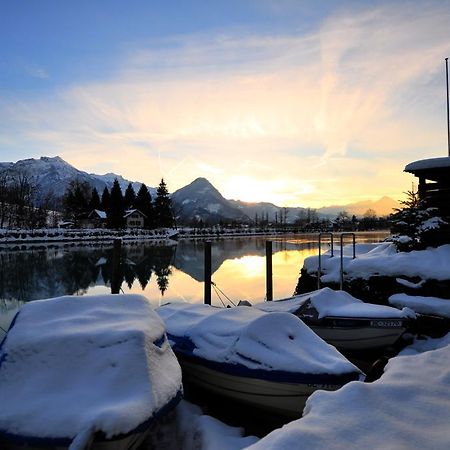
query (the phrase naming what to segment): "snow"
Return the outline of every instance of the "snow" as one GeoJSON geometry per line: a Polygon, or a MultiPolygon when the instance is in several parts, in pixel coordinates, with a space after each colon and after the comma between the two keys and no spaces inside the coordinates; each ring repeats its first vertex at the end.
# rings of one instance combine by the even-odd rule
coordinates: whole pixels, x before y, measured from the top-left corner
{"type": "Polygon", "coordinates": [[[217,213],[221,210],[222,206],[218,203],[211,203],[207,205],[206,209],[211,213],[217,213]]]}
{"type": "Polygon", "coordinates": [[[38,437],[67,438],[81,437],[87,429],[103,431],[109,437],[121,433],[127,433],[151,417],[177,395],[181,387],[181,370],[167,340],[153,344],[164,335],[164,324],[152,309],[149,301],[143,296],[131,295],[69,296],[30,302],[24,305],[18,314],[15,324],[8,333],[0,353],[0,396],[1,400],[0,417],[0,430],[14,434],[38,437]]]}
{"type": "Polygon", "coordinates": [[[169,335],[188,338],[195,344],[194,355],[210,361],[241,365],[250,369],[275,370],[308,374],[331,374],[360,373],[360,371],[336,350],[321,339],[299,319],[291,314],[281,312],[277,313],[267,313],[250,307],[219,308],[198,304],[174,303],[161,306],[156,310],[165,322],[169,335]]]}
{"type": "Polygon", "coordinates": [[[347,317],[370,318],[411,318],[415,317],[414,312],[408,308],[401,310],[387,306],[364,303],[363,301],[352,296],[348,293],[343,291],[335,291],[329,288],[324,288],[313,292],[278,301],[266,302],[255,304],[254,307],[268,312],[281,311],[295,313],[303,304],[309,300],[312,306],[317,310],[319,319],[325,317],[347,317]]]}
{"type": "Polygon", "coordinates": [[[203,450],[241,450],[258,441],[258,438],[254,436],[243,437],[244,432],[242,428],[233,427],[229,426],[210,416],[204,415],[199,407],[183,400],[176,409],[178,433],[180,436],[180,447],[184,450],[197,450],[201,448],[203,450]]]}
{"type": "Polygon", "coordinates": [[[412,296],[402,293],[398,294],[395,294],[388,298],[389,303],[397,307],[408,307],[420,314],[424,314],[433,315],[450,318],[450,299],[445,299],[433,297],[416,296],[412,296]]]}
{"type": "Polygon", "coordinates": [[[382,377],[373,383],[351,382],[336,392],[316,391],[308,400],[302,418],[274,431],[248,449],[255,450],[275,449],[280,450],[302,449],[315,450],[331,449],[336,450],[361,449],[380,450],[390,449],[403,450],[421,450],[425,449],[446,450],[450,449],[450,431],[448,419],[450,415],[450,355],[449,336],[435,342],[427,342],[420,347],[416,346],[409,356],[405,350],[402,355],[390,360],[382,377]]]}
{"type": "Polygon", "coordinates": [[[415,283],[409,281],[401,278],[396,278],[396,282],[399,284],[412,289],[418,289],[422,287],[422,286],[425,282],[425,280],[420,280],[419,282],[415,283]]]}
{"type": "Polygon", "coordinates": [[[439,217],[432,217],[423,222],[420,226],[421,231],[427,231],[433,229],[439,229],[441,225],[444,225],[448,223],[446,222],[439,217]]]}
{"type": "MultiPolygon", "coordinates": [[[[423,279],[448,280],[450,276],[448,268],[450,264],[450,244],[434,248],[429,248],[425,250],[406,252],[397,252],[394,243],[387,242],[377,245],[368,252],[362,253],[357,245],[356,258],[352,260],[352,251],[351,246],[344,246],[344,269],[346,279],[362,278],[367,279],[373,275],[419,277],[423,279]]],[[[331,258],[328,252],[322,256],[322,282],[340,282],[340,249],[335,251],[335,256],[331,258]]],[[[304,267],[310,274],[317,273],[318,265],[318,256],[313,256],[305,259],[304,267]]]]}
{"type": "Polygon", "coordinates": [[[439,157],[437,158],[433,158],[420,160],[410,163],[406,165],[404,171],[407,172],[412,172],[420,170],[430,169],[437,168],[450,168],[450,157],[439,157]]]}
{"type": "Polygon", "coordinates": [[[96,214],[97,214],[100,219],[107,219],[107,215],[106,212],[101,210],[96,209],[94,210],[96,214]]]}
{"type": "Polygon", "coordinates": [[[47,229],[27,230],[16,230],[0,229],[0,244],[6,244],[32,242],[59,242],[112,241],[118,238],[125,240],[166,240],[178,235],[178,230],[169,228],[161,228],[153,230],[139,229],[117,230],[105,229],[101,228],[97,229],[59,229],[45,228],[47,229]]]}

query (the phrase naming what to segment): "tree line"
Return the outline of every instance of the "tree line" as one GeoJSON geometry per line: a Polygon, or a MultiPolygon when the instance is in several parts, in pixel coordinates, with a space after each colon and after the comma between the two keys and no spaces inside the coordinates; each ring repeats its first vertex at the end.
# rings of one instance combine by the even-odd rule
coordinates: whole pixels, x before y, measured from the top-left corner
{"type": "Polygon", "coordinates": [[[53,198],[50,194],[44,198],[37,204],[36,199],[39,191],[37,186],[32,177],[28,177],[25,173],[17,176],[13,176],[5,172],[0,173],[0,228],[22,228],[33,229],[46,227],[49,221],[51,208],[54,202],[53,198]]]}
{"type": "Polygon", "coordinates": [[[158,187],[154,201],[146,185],[142,183],[137,193],[130,182],[127,187],[124,194],[116,178],[110,191],[106,186],[101,195],[87,183],[76,180],[71,182],[63,198],[64,219],[72,221],[76,224],[81,220],[87,218],[95,210],[106,213],[106,223],[108,228],[119,229],[125,227],[126,221],[125,217],[126,211],[136,209],[145,215],[144,227],[150,229],[174,226],[174,216],[170,197],[165,180],[161,179],[158,187]]]}

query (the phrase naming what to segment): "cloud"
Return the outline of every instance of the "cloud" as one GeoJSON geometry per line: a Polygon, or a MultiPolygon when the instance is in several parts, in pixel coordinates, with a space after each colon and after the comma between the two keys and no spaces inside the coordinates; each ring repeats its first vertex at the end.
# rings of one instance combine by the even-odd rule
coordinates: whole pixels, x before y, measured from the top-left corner
{"type": "Polygon", "coordinates": [[[44,80],[50,78],[50,76],[48,72],[45,68],[39,66],[33,65],[24,65],[24,69],[27,74],[32,77],[44,80]]]}
{"type": "Polygon", "coordinates": [[[347,10],[327,18],[315,29],[303,35],[293,32],[282,34],[220,33],[172,37],[143,48],[131,50],[118,65],[120,69],[106,80],[69,86],[41,100],[11,102],[0,113],[6,131],[31,145],[53,151],[86,170],[117,171],[127,177],[155,185],[163,175],[173,191],[200,175],[208,178],[220,189],[231,194],[230,183],[246,185],[255,199],[259,195],[282,204],[320,205],[404,192],[407,179],[401,174],[404,164],[412,160],[441,154],[445,151],[444,106],[441,91],[443,57],[450,52],[450,9],[445,1],[418,5],[392,4],[356,12],[347,10]]]}

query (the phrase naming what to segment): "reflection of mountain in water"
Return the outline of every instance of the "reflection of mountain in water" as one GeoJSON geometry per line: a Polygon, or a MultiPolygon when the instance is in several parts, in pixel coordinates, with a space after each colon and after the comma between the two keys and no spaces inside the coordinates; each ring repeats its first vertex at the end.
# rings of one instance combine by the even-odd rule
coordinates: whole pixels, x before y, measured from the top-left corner
{"type": "MultiPolygon", "coordinates": [[[[44,248],[21,251],[7,251],[0,253],[0,298],[24,301],[65,295],[84,294],[90,287],[98,285],[110,285],[111,279],[113,250],[111,246],[96,248],[44,248]]],[[[175,246],[156,246],[149,243],[123,246],[119,275],[119,281],[120,285],[125,282],[130,288],[136,280],[144,290],[154,273],[158,286],[163,293],[167,288],[170,269],[175,252],[175,246]]]]}
{"type": "MultiPolygon", "coordinates": [[[[233,259],[238,259],[247,256],[258,256],[265,257],[266,251],[266,239],[250,238],[252,239],[238,238],[236,239],[225,239],[212,242],[212,273],[214,274],[226,260],[233,259]]],[[[174,261],[175,267],[200,282],[204,282],[204,243],[200,241],[179,241],[174,261]]],[[[293,243],[285,241],[273,241],[272,245],[273,253],[277,253],[281,251],[309,249],[313,247],[317,247],[317,244],[309,242],[301,243],[293,243]]]]}

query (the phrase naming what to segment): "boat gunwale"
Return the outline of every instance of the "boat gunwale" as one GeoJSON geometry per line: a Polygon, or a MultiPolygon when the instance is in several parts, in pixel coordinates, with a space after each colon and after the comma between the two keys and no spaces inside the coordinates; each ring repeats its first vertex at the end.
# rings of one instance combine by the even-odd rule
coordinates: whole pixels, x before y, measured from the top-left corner
{"type": "Polygon", "coordinates": [[[262,369],[251,369],[241,364],[213,361],[194,354],[196,348],[194,343],[188,337],[182,336],[177,336],[167,333],[169,341],[173,342],[172,348],[175,354],[187,359],[194,363],[199,364],[216,371],[245,378],[258,379],[282,383],[301,384],[315,385],[320,384],[343,385],[353,381],[359,381],[364,374],[356,371],[341,374],[313,373],[293,372],[293,371],[262,369]]]}

